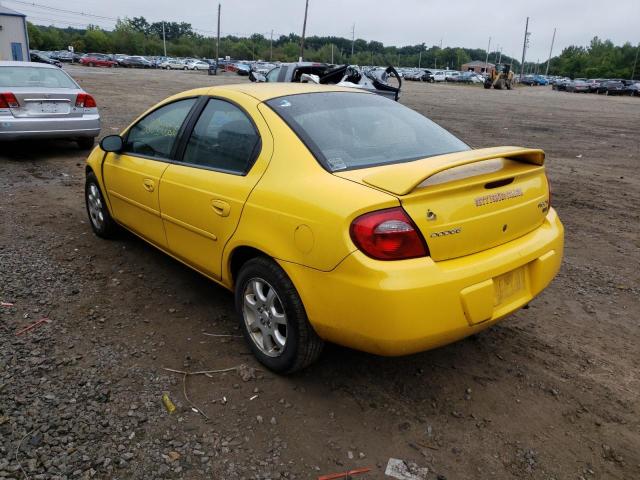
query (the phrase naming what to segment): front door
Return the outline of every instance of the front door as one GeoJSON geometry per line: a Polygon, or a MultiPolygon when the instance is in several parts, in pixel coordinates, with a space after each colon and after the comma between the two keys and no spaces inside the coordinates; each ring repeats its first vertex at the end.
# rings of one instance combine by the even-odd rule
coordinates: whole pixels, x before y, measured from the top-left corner
{"type": "Polygon", "coordinates": [[[22,44],[18,42],[12,42],[11,45],[12,53],[12,57],[14,61],[23,61],[23,53],[22,44]]]}
{"type": "MultiPolygon", "coordinates": [[[[160,188],[160,206],[170,252],[203,273],[215,278],[220,278],[222,253],[225,245],[237,227],[244,205],[252,189],[262,174],[271,155],[272,143],[267,128],[258,129],[247,113],[231,102],[212,98],[208,102],[195,125],[180,162],[170,165],[162,176],[160,188]]],[[[255,114],[259,114],[254,105],[255,114]]]]}
{"type": "Polygon", "coordinates": [[[113,215],[117,221],[154,244],[163,248],[167,245],[164,229],[160,216],[159,197],[159,186],[162,175],[165,171],[173,154],[178,134],[197,98],[188,98],[163,105],[146,116],[131,127],[127,134],[122,152],[108,154],[104,164],[104,173],[105,184],[113,215]]]}

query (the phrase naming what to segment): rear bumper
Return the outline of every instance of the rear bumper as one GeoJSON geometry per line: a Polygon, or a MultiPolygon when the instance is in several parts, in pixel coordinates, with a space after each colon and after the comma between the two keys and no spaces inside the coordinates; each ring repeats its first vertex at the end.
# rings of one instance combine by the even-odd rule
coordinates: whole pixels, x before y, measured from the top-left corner
{"type": "Polygon", "coordinates": [[[99,114],[86,114],[81,117],[73,118],[16,118],[12,116],[0,116],[0,141],[4,141],[36,138],[64,138],[95,137],[99,135],[100,131],[100,119],[99,114]]]}
{"type": "Polygon", "coordinates": [[[346,346],[376,354],[392,356],[409,354],[434,348],[460,339],[484,329],[525,305],[543,290],[552,281],[559,269],[562,261],[564,229],[555,211],[551,209],[542,226],[524,236],[503,245],[478,253],[451,260],[436,262],[428,258],[394,262],[382,262],[371,259],[358,251],[351,254],[331,272],[323,272],[295,264],[281,262],[282,266],[296,285],[311,323],[322,338],[346,346]],[[523,287],[496,304],[496,278],[513,271],[522,272],[523,287]]]}

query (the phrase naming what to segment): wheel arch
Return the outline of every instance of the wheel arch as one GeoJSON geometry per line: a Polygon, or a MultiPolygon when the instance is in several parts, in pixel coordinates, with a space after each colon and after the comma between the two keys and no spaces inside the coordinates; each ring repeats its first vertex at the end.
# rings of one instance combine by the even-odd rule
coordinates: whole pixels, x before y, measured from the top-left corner
{"type": "Polygon", "coordinates": [[[274,257],[260,249],[246,245],[240,245],[233,248],[233,250],[228,254],[225,271],[227,278],[225,283],[227,283],[233,288],[235,285],[235,281],[242,266],[248,261],[254,258],[260,257],[271,258],[274,257]]]}

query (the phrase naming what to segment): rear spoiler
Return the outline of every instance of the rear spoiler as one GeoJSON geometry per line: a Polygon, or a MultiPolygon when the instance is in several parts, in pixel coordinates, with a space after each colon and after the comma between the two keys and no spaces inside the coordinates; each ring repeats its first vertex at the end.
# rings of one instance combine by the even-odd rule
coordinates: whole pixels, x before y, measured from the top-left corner
{"type": "Polygon", "coordinates": [[[505,146],[470,150],[426,158],[421,160],[398,164],[387,165],[371,168],[372,172],[363,177],[362,182],[396,195],[406,195],[427,179],[440,172],[457,167],[493,159],[503,158],[541,166],[544,164],[545,156],[544,150],[510,146],[505,146]]]}

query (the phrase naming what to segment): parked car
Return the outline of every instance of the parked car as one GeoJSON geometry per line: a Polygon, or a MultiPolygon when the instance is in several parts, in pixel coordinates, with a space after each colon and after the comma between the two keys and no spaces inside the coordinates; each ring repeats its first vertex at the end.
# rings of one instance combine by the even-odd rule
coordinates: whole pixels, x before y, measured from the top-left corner
{"type": "Polygon", "coordinates": [[[128,56],[120,61],[120,65],[125,68],[141,68],[146,69],[153,68],[152,62],[141,56],[128,56]]]}
{"type": "Polygon", "coordinates": [[[532,86],[536,86],[537,84],[533,76],[531,75],[527,75],[520,79],[519,83],[523,85],[532,86]]]}
{"type": "Polygon", "coordinates": [[[455,73],[459,74],[459,72],[457,72],[449,70],[438,70],[433,72],[434,81],[437,82],[443,82],[447,80],[447,78],[451,78],[452,74],[455,73]]]}
{"type": "Polygon", "coordinates": [[[433,122],[405,106],[358,89],[308,84],[242,84],[186,91],[160,103],[118,135],[107,136],[87,159],[85,197],[90,226],[99,237],[113,237],[119,224],[234,293],[238,323],[249,348],[264,366],[282,374],[302,369],[318,358],[325,340],[380,355],[405,355],[447,344],[487,328],[527,304],[549,284],[560,268],[563,251],[563,227],[550,201],[543,151],[518,147],[502,147],[474,150],[433,122]],[[498,159],[502,162],[499,169],[486,169],[480,177],[472,167],[465,175],[428,182],[443,171],[498,159]]]}
{"type": "Polygon", "coordinates": [[[98,66],[107,67],[113,67],[118,66],[118,63],[110,58],[109,55],[97,53],[87,53],[80,58],[79,63],[86,66],[93,67],[100,67],[98,66]]]}
{"type": "Polygon", "coordinates": [[[631,96],[640,96],[640,82],[635,81],[635,82],[629,85],[627,85],[626,90],[627,88],[627,93],[631,96]]]}
{"type": "Polygon", "coordinates": [[[202,61],[194,61],[196,62],[191,62],[186,65],[186,67],[190,70],[209,70],[210,65],[206,62],[202,61]]]}
{"type": "Polygon", "coordinates": [[[566,91],[570,92],[579,93],[589,93],[590,89],[589,83],[583,80],[576,80],[571,82],[566,85],[566,91]]]}
{"type": "Polygon", "coordinates": [[[0,141],[25,139],[64,138],[75,140],[81,148],[86,149],[93,147],[95,137],[100,134],[100,119],[96,103],[93,97],[82,89],[66,72],[59,68],[49,64],[28,62],[0,61],[0,137],[0,141]]]}
{"type": "Polygon", "coordinates": [[[597,91],[598,94],[613,95],[622,95],[626,94],[626,88],[622,81],[614,80],[607,80],[609,81],[602,82],[598,88],[597,91]]]}
{"type": "Polygon", "coordinates": [[[391,66],[385,68],[377,68],[362,69],[356,66],[346,65],[337,66],[332,64],[313,62],[295,62],[293,63],[283,63],[274,68],[265,76],[252,72],[249,77],[251,81],[266,82],[309,82],[330,85],[334,84],[364,89],[398,101],[402,83],[396,70],[391,66]],[[391,82],[394,77],[399,82],[395,87],[391,82]]]}
{"type": "Polygon", "coordinates": [[[60,61],[52,59],[49,57],[39,52],[31,51],[30,54],[30,58],[31,62],[48,64],[53,65],[60,68],[62,67],[62,63],[60,61]]]}
{"type": "Polygon", "coordinates": [[[461,74],[461,72],[455,71],[445,71],[445,81],[448,82],[456,82],[461,74]]]}
{"type": "Polygon", "coordinates": [[[484,77],[474,72],[468,71],[469,72],[464,72],[460,74],[457,78],[457,83],[474,83],[472,84],[484,83],[484,77]]]}
{"type": "Polygon", "coordinates": [[[594,93],[596,92],[599,85],[603,80],[601,79],[588,79],[586,82],[589,88],[589,93],[594,93]]]}
{"type": "Polygon", "coordinates": [[[566,78],[556,78],[552,83],[552,89],[555,90],[562,91],[566,91],[567,84],[571,81],[570,79],[566,78]]]}
{"type": "Polygon", "coordinates": [[[171,69],[182,70],[186,67],[185,66],[184,63],[176,59],[169,59],[159,64],[158,68],[169,70],[171,69]]]}

